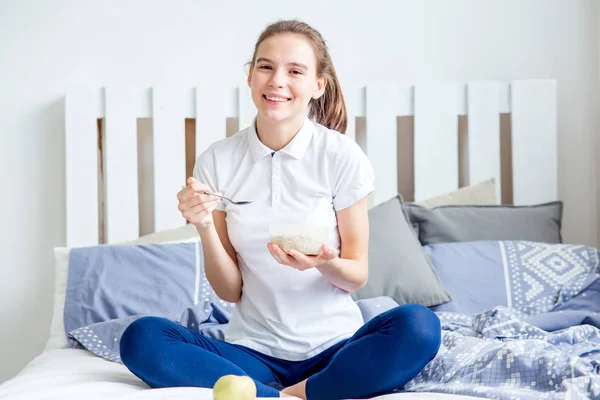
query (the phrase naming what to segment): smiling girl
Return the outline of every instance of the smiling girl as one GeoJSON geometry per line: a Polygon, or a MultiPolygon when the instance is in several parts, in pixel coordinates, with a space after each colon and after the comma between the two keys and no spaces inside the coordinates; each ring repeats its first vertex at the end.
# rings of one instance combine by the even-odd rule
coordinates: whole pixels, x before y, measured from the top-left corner
{"type": "Polygon", "coordinates": [[[347,119],[343,95],[325,42],[319,33],[307,24],[297,21],[279,21],[267,27],[256,43],[248,75],[248,83],[258,112],[252,124],[231,137],[217,142],[199,156],[187,186],[178,193],[179,209],[187,220],[196,226],[202,242],[206,275],[216,294],[223,300],[236,304],[223,341],[205,337],[166,319],[147,317],[134,321],[122,335],[121,357],[124,364],[151,387],[194,386],[211,388],[220,377],[231,374],[249,376],[256,382],[258,397],[279,397],[290,395],[312,400],[369,397],[398,389],[419,373],[436,354],[440,346],[441,330],[437,316],[426,307],[415,304],[402,305],[380,314],[365,323],[351,293],[363,287],[368,280],[368,214],[367,195],[373,191],[373,173],[369,160],[357,144],[344,135],[347,119]],[[268,242],[269,224],[282,223],[323,223],[329,226],[329,243],[323,243],[321,254],[310,257],[292,249],[287,252],[268,242]],[[209,191],[235,199],[253,199],[250,205],[237,205],[203,193],[209,191]]]}

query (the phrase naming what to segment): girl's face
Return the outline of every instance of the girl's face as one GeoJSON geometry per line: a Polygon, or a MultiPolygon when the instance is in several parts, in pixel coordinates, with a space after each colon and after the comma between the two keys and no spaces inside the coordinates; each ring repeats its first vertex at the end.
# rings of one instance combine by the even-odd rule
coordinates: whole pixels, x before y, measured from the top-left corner
{"type": "Polygon", "coordinates": [[[318,78],[316,72],[316,59],[313,48],[308,40],[301,36],[292,34],[277,34],[263,41],[258,48],[254,64],[249,71],[248,82],[251,89],[252,98],[257,108],[258,114],[270,122],[283,122],[306,117],[308,103],[322,95],[325,88],[325,78],[318,78]]]}

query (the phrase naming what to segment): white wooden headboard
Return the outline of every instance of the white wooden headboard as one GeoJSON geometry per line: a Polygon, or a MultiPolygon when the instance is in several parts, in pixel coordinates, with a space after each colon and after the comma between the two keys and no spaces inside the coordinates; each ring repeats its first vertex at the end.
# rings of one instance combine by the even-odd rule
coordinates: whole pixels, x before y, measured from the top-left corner
{"type": "MultiPolygon", "coordinates": [[[[403,143],[413,143],[411,180],[414,192],[409,197],[419,200],[454,190],[460,186],[495,178],[501,195],[503,182],[511,183],[512,204],[530,204],[555,200],[557,196],[557,117],[556,82],[552,80],[525,80],[506,83],[489,81],[468,83],[440,82],[403,86],[399,85],[343,87],[349,118],[347,134],[358,142],[370,158],[376,175],[376,189],[371,199],[371,207],[397,195],[406,173],[406,160],[401,156],[403,143]],[[508,124],[511,167],[508,173],[501,168],[501,134],[503,117],[509,116],[508,124]],[[410,117],[410,140],[406,142],[403,119],[410,117]],[[460,119],[468,118],[468,129],[460,119]]],[[[186,119],[195,119],[195,155],[199,154],[213,142],[226,136],[226,120],[238,118],[240,128],[248,126],[256,113],[246,84],[235,87],[206,87],[183,88],[160,86],[149,88],[119,87],[98,88],[78,87],[69,90],[65,97],[66,188],[67,246],[97,245],[103,236],[107,244],[139,237],[139,216],[137,118],[152,118],[154,177],[154,231],[160,231],[186,224],[177,208],[176,194],[186,178],[186,119]],[[99,135],[99,121],[103,121],[103,132],[99,135]]]]}

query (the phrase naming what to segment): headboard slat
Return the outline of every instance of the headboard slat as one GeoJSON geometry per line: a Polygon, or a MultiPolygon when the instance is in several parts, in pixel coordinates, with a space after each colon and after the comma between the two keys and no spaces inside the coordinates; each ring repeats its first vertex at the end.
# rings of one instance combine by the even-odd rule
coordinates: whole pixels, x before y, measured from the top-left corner
{"type": "Polygon", "coordinates": [[[94,245],[99,243],[99,234],[98,159],[98,129],[96,116],[97,112],[97,93],[87,87],[78,87],[70,90],[65,99],[65,122],[66,184],[66,245],[74,247],[94,245]]]}
{"type": "Polygon", "coordinates": [[[135,95],[133,89],[128,87],[110,87],[106,89],[105,104],[106,113],[104,139],[104,175],[106,222],[105,229],[107,242],[111,243],[136,239],[139,235],[138,190],[138,162],[137,129],[135,110],[135,95]]]}
{"type": "Polygon", "coordinates": [[[225,105],[229,99],[226,92],[208,87],[196,87],[196,102],[195,100],[196,114],[196,158],[201,154],[213,143],[226,137],[226,109],[225,105]]]}
{"type": "Polygon", "coordinates": [[[371,206],[375,206],[388,200],[398,194],[397,146],[397,130],[396,117],[400,102],[400,93],[397,85],[378,86],[366,86],[366,152],[372,164],[375,176],[375,191],[372,197],[371,206]]]}
{"type": "Polygon", "coordinates": [[[548,80],[513,81],[511,91],[513,183],[513,194],[514,204],[533,204],[557,199],[557,111],[556,82],[548,80]]]}
{"type": "Polygon", "coordinates": [[[252,100],[251,95],[250,89],[247,84],[243,85],[239,85],[237,93],[238,97],[238,116],[240,130],[250,125],[255,117],[257,111],[255,106],[252,100]]]}
{"type": "Polygon", "coordinates": [[[364,117],[365,113],[365,89],[362,87],[358,87],[350,86],[344,90],[344,100],[345,100],[348,117],[348,122],[345,135],[356,142],[356,117],[364,117]]]}
{"type": "Polygon", "coordinates": [[[420,201],[444,193],[458,189],[458,115],[459,85],[453,82],[448,83],[444,82],[437,84],[424,84],[415,86],[414,110],[415,114],[414,127],[414,152],[415,200],[420,201]]]}
{"type": "Polygon", "coordinates": [[[496,82],[474,82],[467,85],[468,101],[467,107],[468,117],[468,173],[467,184],[476,184],[491,178],[495,178],[497,189],[497,198],[499,203],[501,198],[500,123],[500,84],[496,82]]]}
{"type": "Polygon", "coordinates": [[[153,89],[153,145],[154,167],[154,210],[155,232],[185,225],[185,221],[178,209],[176,194],[185,183],[186,166],[185,161],[185,129],[184,106],[183,102],[185,91],[177,88],[162,86],[158,86],[153,89]]]}

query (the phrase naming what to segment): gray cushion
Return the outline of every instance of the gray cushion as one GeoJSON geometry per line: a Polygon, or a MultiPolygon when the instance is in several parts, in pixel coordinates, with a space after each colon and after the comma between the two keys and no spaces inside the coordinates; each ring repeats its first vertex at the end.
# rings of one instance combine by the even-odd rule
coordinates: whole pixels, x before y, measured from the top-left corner
{"type": "Polygon", "coordinates": [[[417,303],[428,307],[449,302],[451,298],[442,285],[440,280],[411,227],[406,216],[403,211],[401,201],[398,196],[369,210],[370,237],[369,242],[369,279],[365,287],[352,295],[355,300],[386,296],[391,298],[400,305],[408,303],[417,303]]]}
{"type": "Polygon", "coordinates": [[[562,243],[561,231],[563,202],[556,201],[537,205],[525,206],[495,205],[448,206],[442,206],[429,209],[411,203],[403,203],[404,208],[415,230],[418,234],[419,241],[423,245],[452,242],[462,242],[482,240],[520,240],[549,243],[562,243]]]}

